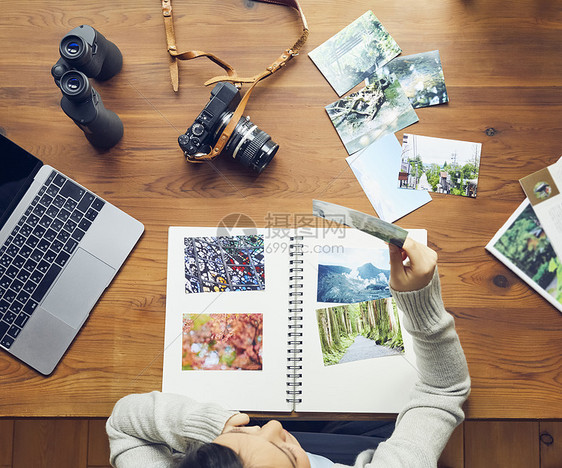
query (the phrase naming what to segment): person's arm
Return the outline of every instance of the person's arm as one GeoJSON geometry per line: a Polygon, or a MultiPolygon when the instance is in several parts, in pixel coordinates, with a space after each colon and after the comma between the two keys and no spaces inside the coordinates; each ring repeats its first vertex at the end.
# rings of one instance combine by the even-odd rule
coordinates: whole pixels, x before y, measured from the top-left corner
{"type": "Polygon", "coordinates": [[[217,405],[199,403],[185,396],[155,392],[129,395],[117,402],[106,424],[106,429],[110,444],[110,463],[117,468],[160,467],[167,467],[171,465],[173,452],[185,452],[189,444],[212,442],[230,424],[243,416],[232,411],[227,411],[217,405]]]}
{"type": "Polygon", "coordinates": [[[454,327],[454,318],[444,309],[437,267],[437,254],[429,248],[407,238],[403,250],[390,245],[391,271],[390,288],[399,308],[404,314],[402,326],[412,335],[419,373],[419,380],[414,388],[409,402],[399,415],[394,433],[387,441],[379,445],[375,453],[363,453],[358,458],[356,466],[383,467],[436,467],[439,458],[454,429],[464,418],[462,407],[470,392],[470,380],[466,359],[454,327]],[[402,260],[407,256],[409,260],[405,265],[402,260]]]}

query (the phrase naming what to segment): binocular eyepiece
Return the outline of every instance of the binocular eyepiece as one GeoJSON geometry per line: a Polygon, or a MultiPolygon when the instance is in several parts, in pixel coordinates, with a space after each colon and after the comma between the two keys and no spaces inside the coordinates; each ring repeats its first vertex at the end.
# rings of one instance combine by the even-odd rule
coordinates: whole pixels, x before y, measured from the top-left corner
{"type": "Polygon", "coordinates": [[[77,69],[89,77],[101,81],[109,80],[121,70],[123,61],[121,52],[116,45],[105,38],[101,33],[90,26],[86,25],[81,25],[72,30],[64,36],[59,45],[60,60],[52,67],[51,72],[56,82],[67,71],[71,69],[77,69]]]}
{"type": "Polygon", "coordinates": [[[120,71],[122,67],[122,54],[115,44],[106,39],[103,35],[89,25],[81,25],[72,30],[64,36],[59,45],[60,58],[51,69],[51,73],[63,96],[60,103],[62,109],[84,133],[89,142],[94,146],[101,149],[107,149],[115,145],[121,138],[123,134],[123,124],[115,113],[105,108],[97,91],[92,87],[88,78],[93,78],[101,81],[108,80],[120,71]]]}
{"type": "Polygon", "coordinates": [[[74,70],[63,73],[60,82],[60,87],[62,92],[66,98],[74,102],[84,102],[90,95],[92,88],[90,83],[86,76],[81,72],[74,70]]]}

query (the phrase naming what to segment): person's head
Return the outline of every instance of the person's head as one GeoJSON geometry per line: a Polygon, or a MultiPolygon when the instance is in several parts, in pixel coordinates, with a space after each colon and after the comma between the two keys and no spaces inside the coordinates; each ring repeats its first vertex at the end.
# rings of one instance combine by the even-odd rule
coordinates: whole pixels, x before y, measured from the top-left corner
{"type": "Polygon", "coordinates": [[[188,450],[184,457],[177,468],[213,468],[217,467],[226,468],[245,468],[243,463],[239,456],[230,448],[214,443],[208,443],[197,446],[192,449],[188,450]]]}
{"type": "Polygon", "coordinates": [[[236,427],[218,436],[212,443],[203,445],[187,454],[179,468],[189,467],[208,468],[214,467],[237,468],[310,468],[310,463],[307,455],[294,436],[287,432],[278,421],[270,421],[263,426],[244,426],[236,427]]]}

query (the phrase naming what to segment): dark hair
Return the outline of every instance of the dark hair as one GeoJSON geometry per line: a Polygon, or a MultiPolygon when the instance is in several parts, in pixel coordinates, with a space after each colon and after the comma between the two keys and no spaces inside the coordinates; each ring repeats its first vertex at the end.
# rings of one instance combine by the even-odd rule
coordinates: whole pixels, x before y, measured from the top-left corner
{"type": "Polygon", "coordinates": [[[238,454],[230,448],[216,443],[207,443],[189,449],[181,463],[179,464],[178,468],[244,468],[242,461],[238,454]]]}

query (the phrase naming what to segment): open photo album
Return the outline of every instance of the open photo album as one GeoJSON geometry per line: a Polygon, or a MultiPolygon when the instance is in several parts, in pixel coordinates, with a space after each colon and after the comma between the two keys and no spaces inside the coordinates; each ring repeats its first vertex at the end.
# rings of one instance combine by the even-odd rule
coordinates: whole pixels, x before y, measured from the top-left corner
{"type": "MultiPolygon", "coordinates": [[[[163,378],[162,391],[184,394],[199,400],[214,401],[225,407],[243,411],[302,412],[355,412],[398,413],[408,401],[410,392],[418,376],[411,337],[401,325],[402,315],[391,296],[388,283],[390,272],[388,244],[359,230],[333,225],[325,227],[291,229],[267,228],[259,229],[235,228],[220,232],[213,227],[169,227],[168,264],[163,378]]],[[[426,243],[426,230],[410,230],[408,235],[421,242],[426,243]]]]}
{"type": "Polygon", "coordinates": [[[562,313],[562,264],[553,247],[530,201],[526,198],[487,244],[486,249],[544,298],[562,313]]]}

